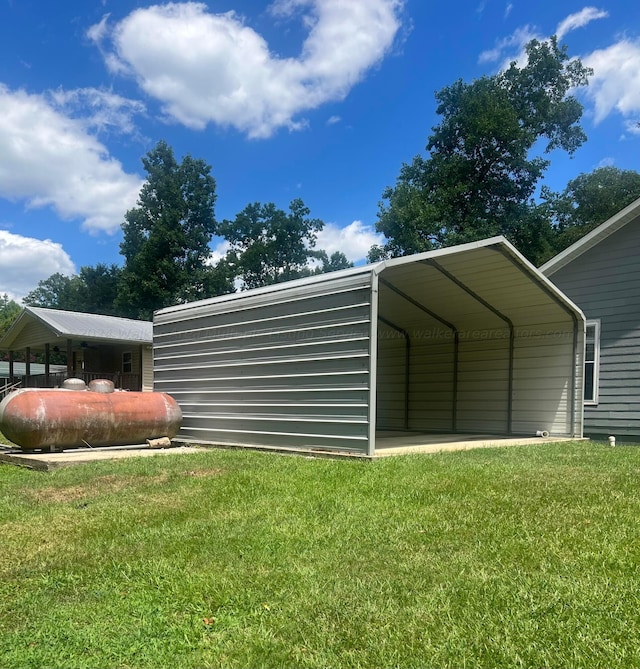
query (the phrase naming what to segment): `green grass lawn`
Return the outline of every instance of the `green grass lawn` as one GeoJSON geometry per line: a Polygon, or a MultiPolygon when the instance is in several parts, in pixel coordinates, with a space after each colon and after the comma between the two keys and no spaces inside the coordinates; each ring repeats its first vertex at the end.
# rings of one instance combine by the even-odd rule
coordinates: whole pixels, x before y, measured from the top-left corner
{"type": "Polygon", "coordinates": [[[194,455],[163,456],[81,466],[44,473],[0,465],[0,667],[171,667],[640,667],[640,448],[576,442],[363,461],[314,459],[253,452],[213,450],[194,455]]]}

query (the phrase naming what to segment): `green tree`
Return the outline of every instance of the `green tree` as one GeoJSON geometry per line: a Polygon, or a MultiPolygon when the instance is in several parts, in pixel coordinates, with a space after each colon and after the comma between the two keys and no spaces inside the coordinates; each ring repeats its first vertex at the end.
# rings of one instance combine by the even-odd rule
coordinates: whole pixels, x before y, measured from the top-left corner
{"type": "Polygon", "coordinates": [[[556,233],[552,249],[542,258],[542,262],[558,253],[640,197],[640,173],[632,170],[624,170],[609,166],[596,169],[590,173],[583,173],[569,182],[562,192],[556,193],[545,187],[542,190],[542,209],[553,222],[556,233]]]}
{"type": "Polygon", "coordinates": [[[182,303],[231,290],[226,271],[208,266],[207,262],[210,255],[209,243],[216,232],[214,208],[216,198],[214,178],[210,175],[211,167],[204,162],[187,155],[178,163],[170,146],[163,140],[141,160],[148,177],[139,194],[137,206],[126,213],[123,228],[124,237],[120,247],[125,263],[120,280],[116,305],[122,313],[134,318],[151,319],[154,310],[177,303],[182,303]]]}
{"type": "Polygon", "coordinates": [[[114,264],[108,265],[100,263],[95,266],[82,266],[79,273],[78,300],[81,312],[116,316],[121,315],[116,306],[119,279],[122,271],[120,267],[114,264]]]}
{"type": "Polygon", "coordinates": [[[94,267],[89,266],[82,267],[78,275],[68,276],[56,273],[44,280],[39,281],[38,286],[24,298],[25,305],[72,311],[109,315],[120,315],[116,307],[115,302],[121,270],[118,266],[99,264],[94,267]]]}
{"type": "Polygon", "coordinates": [[[504,234],[532,259],[544,252],[552,234],[550,223],[532,211],[532,197],[538,182],[549,164],[549,159],[534,154],[543,141],[545,154],[559,148],[571,154],[587,139],[580,125],[582,106],[568,91],[586,84],[590,71],[576,59],[571,59],[553,37],[549,42],[532,41],[526,46],[527,64],[512,63],[508,69],[492,77],[484,77],[469,84],[458,81],[436,93],[437,112],[443,120],[433,130],[427,145],[428,157],[416,156],[412,163],[403,165],[396,185],[384,190],[377,227],[389,240],[383,249],[373,249],[370,258],[403,255],[504,234]],[[536,225],[535,235],[531,233],[530,225],[536,225]]]}
{"type": "Polygon", "coordinates": [[[22,307],[5,293],[6,294],[0,295],[0,338],[4,335],[17,317],[22,312],[22,307]]]}
{"type": "Polygon", "coordinates": [[[310,210],[306,207],[301,199],[295,199],[290,204],[288,213],[278,208],[272,203],[262,204],[258,202],[249,205],[232,220],[224,220],[220,225],[219,234],[226,238],[231,247],[226,256],[226,261],[234,276],[241,279],[245,288],[253,288],[310,275],[309,263],[311,259],[322,259],[321,252],[314,249],[318,232],[325,226],[321,220],[309,218],[310,210]]]}
{"type": "Polygon", "coordinates": [[[353,267],[353,263],[349,261],[344,253],[337,251],[330,256],[324,251],[318,251],[318,258],[322,264],[315,270],[315,274],[319,274],[336,271],[353,267]]]}
{"type": "Polygon", "coordinates": [[[80,279],[77,275],[67,276],[60,273],[55,273],[46,279],[39,281],[37,287],[33,290],[29,292],[23,300],[26,305],[30,306],[73,311],[83,311],[80,301],[80,279]]]}

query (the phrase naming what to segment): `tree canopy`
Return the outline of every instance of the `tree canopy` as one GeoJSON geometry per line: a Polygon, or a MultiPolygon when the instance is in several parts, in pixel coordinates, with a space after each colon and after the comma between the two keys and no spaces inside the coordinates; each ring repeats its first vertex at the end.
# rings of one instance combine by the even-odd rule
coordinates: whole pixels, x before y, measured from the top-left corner
{"type": "MultiPolygon", "coordinates": [[[[256,202],[247,206],[232,220],[224,220],[219,227],[219,233],[231,244],[226,259],[233,276],[240,279],[246,288],[253,288],[310,275],[309,261],[313,259],[323,260],[323,253],[327,264],[330,262],[325,253],[315,250],[317,234],[324,226],[324,221],[309,218],[310,212],[301,199],[294,199],[290,204],[288,213],[272,203],[263,204],[256,202]]],[[[335,258],[333,262],[339,262],[341,258],[335,258]]]]}
{"type": "Polygon", "coordinates": [[[201,160],[186,156],[178,163],[170,146],[163,140],[141,160],[148,177],[139,194],[137,206],[126,213],[122,228],[124,237],[120,247],[125,262],[118,288],[116,304],[120,311],[131,317],[149,319],[155,309],[214,295],[230,288],[228,277],[207,264],[211,253],[209,245],[217,229],[214,213],[216,183],[210,173],[211,167],[201,160]]]}
{"type": "Polygon", "coordinates": [[[0,337],[2,337],[10,327],[17,316],[21,313],[22,309],[18,303],[9,298],[8,294],[0,295],[0,337]]]}
{"type": "Polygon", "coordinates": [[[74,311],[81,311],[78,295],[78,276],[71,277],[60,273],[55,273],[46,279],[39,281],[37,287],[33,290],[29,292],[23,300],[26,305],[47,308],[53,308],[74,311]]]}
{"type": "Polygon", "coordinates": [[[611,166],[599,168],[590,173],[583,173],[570,181],[562,192],[556,194],[544,186],[542,190],[543,210],[545,215],[552,220],[556,234],[553,250],[544,260],[561,251],[640,197],[640,173],[632,170],[624,170],[611,166]]]}
{"type": "Polygon", "coordinates": [[[426,146],[428,157],[416,156],[410,164],[403,165],[395,186],[384,190],[377,227],[389,240],[384,248],[373,249],[370,258],[402,255],[503,234],[533,260],[548,248],[551,225],[530,209],[531,200],[539,180],[550,163],[548,159],[533,153],[544,142],[544,153],[558,148],[571,154],[587,139],[580,125],[582,106],[568,91],[586,84],[590,71],[576,59],[570,59],[565,49],[553,38],[547,42],[531,41],[526,48],[526,63],[521,66],[514,62],[504,72],[467,83],[458,81],[435,94],[441,122],[435,126],[426,146]]]}
{"type": "Polygon", "coordinates": [[[137,206],[126,212],[120,249],[124,259],[124,267],[101,265],[82,267],[78,275],[68,276],[57,273],[40,282],[25,298],[25,303],[34,306],[145,319],[151,319],[154,310],[170,305],[232,292],[236,281],[244,288],[252,288],[322,272],[334,271],[352,266],[344,254],[338,251],[329,256],[324,250],[316,249],[317,234],[324,226],[324,221],[310,217],[310,211],[301,199],[293,199],[287,212],[270,203],[251,203],[233,219],[217,223],[214,216],[215,182],[206,163],[187,156],[178,164],[171,148],[164,142],[160,142],[142,161],[148,176],[139,196],[137,206]],[[226,257],[216,263],[212,260],[211,242],[214,235],[225,237],[230,247],[226,257]]]}
{"type": "Polygon", "coordinates": [[[353,267],[353,263],[348,260],[345,254],[339,251],[334,252],[330,256],[324,251],[319,251],[317,258],[321,261],[321,265],[315,269],[315,273],[318,274],[326,273],[336,271],[353,267]]]}
{"type": "Polygon", "coordinates": [[[115,304],[121,270],[116,264],[108,265],[98,263],[96,266],[86,266],[81,268],[78,275],[68,276],[56,273],[44,280],[40,281],[35,289],[29,292],[23,301],[25,305],[107,315],[120,315],[115,304]]]}

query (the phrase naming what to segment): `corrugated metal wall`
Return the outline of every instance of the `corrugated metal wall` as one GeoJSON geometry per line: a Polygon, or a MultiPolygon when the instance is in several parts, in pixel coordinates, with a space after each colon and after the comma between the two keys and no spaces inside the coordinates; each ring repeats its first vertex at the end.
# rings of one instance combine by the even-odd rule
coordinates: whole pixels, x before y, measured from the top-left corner
{"type": "Polygon", "coordinates": [[[165,310],[156,314],[154,330],[154,389],[171,394],[180,404],[184,417],[179,437],[185,440],[213,443],[320,449],[366,453],[368,448],[371,297],[370,272],[298,286],[294,282],[244,296],[236,295],[165,310]]]}

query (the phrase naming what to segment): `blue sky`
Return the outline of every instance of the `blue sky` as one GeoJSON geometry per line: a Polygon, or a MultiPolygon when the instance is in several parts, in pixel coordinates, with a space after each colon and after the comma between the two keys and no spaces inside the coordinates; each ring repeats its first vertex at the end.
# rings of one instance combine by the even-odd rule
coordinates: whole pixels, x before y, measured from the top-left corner
{"type": "MultiPolygon", "coordinates": [[[[585,107],[583,124],[589,139],[572,159],[555,153],[544,183],[559,191],[573,177],[603,165],[640,170],[640,3],[635,0],[606,0],[594,6],[577,1],[465,0],[440,4],[429,0],[215,0],[152,5],[138,0],[0,0],[0,292],[18,300],[54,272],[76,273],[83,264],[120,263],[119,246],[124,212],[134,204],[144,175],[140,159],[161,139],[168,141],[179,160],[187,153],[207,161],[217,182],[217,219],[232,218],[250,202],[274,202],[283,209],[298,196],[327,224],[317,244],[328,251],[342,250],[353,262],[361,262],[371,244],[381,240],[373,228],[383,188],[394,183],[402,164],[423,151],[431,129],[436,123],[434,92],[460,78],[468,81],[492,73],[520,54],[526,41],[558,33],[572,54],[595,69],[590,87],[578,94],[585,107]]],[[[219,240],[213,240],[214,258],[225,251],[219,240]]]]}

